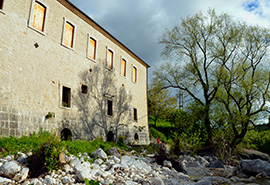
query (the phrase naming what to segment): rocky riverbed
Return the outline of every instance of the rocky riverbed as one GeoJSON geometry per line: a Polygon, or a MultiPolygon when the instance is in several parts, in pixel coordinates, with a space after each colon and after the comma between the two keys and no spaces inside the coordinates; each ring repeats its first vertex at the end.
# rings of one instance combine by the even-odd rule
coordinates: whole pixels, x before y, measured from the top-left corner
{"type": "Polygon", "coordinates": [[[61,155],[60,161],[62,162],[63,169],[45,174],[37,178],[29,178],[29,169],[27,166],[27,158],[33,154],[29,154],[19,153],[20,157],[15,160],[13,155],[0,159],[0,184],[46,185],[77,184],[84,184],[84,178],[91,179],[99,182],[103,185],[111,184],[124,185],[135,185],[139,184],[146,185],[196,185],[235,184],[240,185],[244,184],[255,185],[259,184],[263,185],[270,184],[270,164],[269,156],[265,155],[262,159],[242,159],[237,166],[233,166],[227,165],[218,160],[215,156],[197,156],[192,157],[188,155],[181,155],[175,160],[179,163],[164,159],[160,166],[156,161],[157,157],[153,155],[149,155],[142,157],[130,152],[125,155],[121,156],[116,148],[111,148],[106,153],[101,149],[96,150],[92,155],[97,158],[92,165],[89,161],[90,157],[86,153],[82,154],[78,157],[71,155],[61,155]]]}

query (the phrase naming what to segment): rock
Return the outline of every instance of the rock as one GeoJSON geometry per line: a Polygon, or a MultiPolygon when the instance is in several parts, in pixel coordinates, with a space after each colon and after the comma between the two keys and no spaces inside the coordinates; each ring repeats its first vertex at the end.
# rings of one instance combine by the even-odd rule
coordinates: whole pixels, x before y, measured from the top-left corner
{"type": "Polygon", "coordinates": [[[28,175],[29,169],[30,168],[23,168],[20,172],[15,175],[13,179],[16,181],[21,181],[26,179],[28,175]]]}
{"type": "Polygon", "coordinates": [[[230,180],[222,177],[212,177],[206,176],[205,178],[204,176],[201,180],[194,184],[195,185],[205,185],[220,184],[230,184],[230,180]]]}
{"type": "Polygon", "coordinates": [[[181,159],[175,158],[173,158],[171,162],[172,162],[172,167],[179,172],[183,172],[186,173],[186,171],[185,171],[183,166],[180,160],[181,159]]]}
{"type": "Polygon", "coordinates": [[[269,155],[266,154],[255,150],[249,149],[242,149],[239,153],[240,156],[244,159],[259,159],[267,161],[270,161],[270,159],[269,155]]]}
{"type": "Polygon", "coordinates": [[[202,167],[206,167],[210,165],[210,163],[204,158],[200,156],[196,156],[196,160],[199,162],[202,167]]]}
{"type": "Polygon", "coordinates": [[[113,155],[110,159],[114,161],[116,163],[120,163],[121,161],[118,157],[114,156],[113,155]]]}
{"type": "Polygon", "coordinates": [[[72,181],[69,177],[65,176],[66,177],[62,177],[60,180],[63,182],[61,183],[68,184],[72,183],[72,181]]]}
{"type": "Polygon", "coordinates": [[[56,179],[50,177],[46,177],[44,180],[43,184],[46,185],[55,185],[56,183],[56,179]]]}
{"type": "Polygon", "coordinates": [[[19,162],[23,164],[26,164],[27,162],[27,158],[29,157],[25,154],[20,152],[17,153],[21,156],[16,160],[19,162]]]}
{"type": "Polygon", "coordinates": [[[164,185],[164,184],[163,180],[159,177],[154,178],[150,179],[151,185],[164,185]]]}
{"type": "Polygon", "coordinates": [[[39,180],[35,178],[36,179],[32,179],[30,182],[31,185],[42,185],[43,183],[39,180]]]}
{"type": "Polygon", "coordinates": [[[255,176],[260,173],[265,172],[266,175],[269,176],[270,176],[270,164],[267,162],[260,159],[255,159],[257,160],[242,160],[238,165],[236,170],[236,174],[241,177],[244,177],[255,176]]]}
{"type": "Polygon", "coordinates": [[[96,157],[100,158],[106,161],[107,159],[107,154],[100,148],[98,149],[97,150],[93,152],[93,156],[96,157]]]}
{"type": "Polygon", "coordinates": [[[75,173],[80,180],[83,181],[84,181],[85,178],[90,179],[91,179],[91,165],[87,162],[85,162],[81,164],[75,166],[74,169],[75,173]]]}
{"type": "Polygon", "coordinates": [[[66,165],[65,164],[63,168],[64,172],[69,173],[73,173],[74,172],[73,168],[69,167],[71,166],[67,164],[66,165]]]}
{"type": "Polygon", "coordinates": [[[101,159],[96,159],[94,162],[94,164],[98,164],[99,165],[103,163],[104,161],[101,159]]]}
{"type": "Polygon", "coordinates": [[[210,163],[209,167],[212,168],[225,168],[223,162],[222,162],[219,160],[215,160],[215,161],[210,163]]]}
{"type": "Polygon", "coordinates": [[[136,160],[133,158],[129,156],[123,156],[121,159],[121,165],[125,167],[128,167],[134,165],[137,169],[142,168],[143,168],[149,172],[152,170],[150,166],[141,160],[136,160]]]}
{"type": "Polygon", "coordinates": [[[66,164],[67,163],[66,156],[64,152],[61,152],[59,156],[59,160],[61,164],[66,164]]]}
{"type": "Polygon", "coordinates": [[[111,147],[113,148],[108,149],[106,152],[110,155],[114,156],[118,158],[121,158],[121,156],[117,148],[115,147],[111,147]]]}
{"type": "Polygon", "coordinates": [[[163,163],[164,168],[165,167],[172,168],[172,163],[170,161],[164,160],[163,163]]]}
{"type": "Polygon", "coordinates": [[[1,185],[4,184],[13,183],[15,182],[7,178],[0,177],[0,183],[1,185]]]}
{"type": "Polygon", "coordinates": [[[21,170],[21,166],[20,166],[14,161],[9,161],[11,162],[7,162],[3,164],[0,168],[0,174],[7,175],[11,175],[13,176],[21,170]]]}
{"type": "Polygon", "coordinates": [[[228,178],[232,175],[226,170],[221,168],[217,168],[217,170],[216,168],[213,174],[213,176],[218,176],[226,178],[228,178]]]}

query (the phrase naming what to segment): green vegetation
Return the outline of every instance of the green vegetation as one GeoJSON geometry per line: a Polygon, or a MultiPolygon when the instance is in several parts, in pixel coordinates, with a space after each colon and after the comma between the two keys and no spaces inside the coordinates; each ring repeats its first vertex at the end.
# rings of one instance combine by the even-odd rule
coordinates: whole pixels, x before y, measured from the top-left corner
{"type": "Polygon", "coordinates": [[[90,156],[96,149],[101,148],[106,151],[108,149],[112,147],[117,147],[121,149],[128,150],[130,149],[124,144],[124,138],[120,139],[119,145],[113,142],[105,142],[100,138],[93,141],[84,141],[80,140],[74,141],[61,141],[59,137],[49,132],[41,130],[36,135],[35,133],[30,136],[24,136],[20,138],[11,137],[4,137],[0,138],[0,146],[4,147],[4,152],[0,153],[0,157],[8,155],[14,155],[20,152],[31,152],[34,154],[28,158],[29,167],[32,172],[31,176],[35,177],[45,172],[60,169],[61,165],[59,158],[61,153],[68,152],[67,154],[72,154],[76,156],[86,152],[90,156]],[[47,169],[41,168],[44,165],[47,169]]]}
{"type": "Polygon", "coordinates": [[[85,184],[88,185],[99,185],[99,182],[92,180],[89,181],[86,177],[85,179],[85,184]]]}

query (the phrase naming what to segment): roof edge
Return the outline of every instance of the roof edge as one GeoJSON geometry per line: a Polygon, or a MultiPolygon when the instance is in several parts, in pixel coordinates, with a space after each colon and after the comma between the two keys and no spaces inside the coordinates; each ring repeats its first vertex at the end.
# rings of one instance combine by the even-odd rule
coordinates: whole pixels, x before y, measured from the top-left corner
{"type": "Polygon", "coordinates": [[[98,31],[102,33],[102,34],[113,42],[117,45],[122,49],[128,53],[133,57],[136,59],[143,65],[147,68],[151,67],[145,62],[121,42],[112,35],[96,22],[85,13],[68,0],[56,0],[60,3],[75,14],[98,31]]]}

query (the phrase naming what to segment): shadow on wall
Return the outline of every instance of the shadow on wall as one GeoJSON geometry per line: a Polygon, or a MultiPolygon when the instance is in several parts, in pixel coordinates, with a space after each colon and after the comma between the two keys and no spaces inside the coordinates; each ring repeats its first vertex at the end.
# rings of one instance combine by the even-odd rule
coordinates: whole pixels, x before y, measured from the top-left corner
{"type": "Polygon", "coordinates": [[[114,141],[118,138],[119,131],[125,130],[131,117],[129,109],[129,103],[132,99],[131,95],[128,95],[126,89],[120,84],[116,84],[115,72],[105,68],[105,63],[94,66],[94,68],[83,72],[79,75],[81,79],[82,85],[78,90],[78,91],[73,98],[74,105],[78,108],[78,112],[79,128],[74,128],[74,134],[78,137],[83,130],[85,140],[86,139],[95,139],[100,136],[107,139],[107,140],[114,141]]]}

